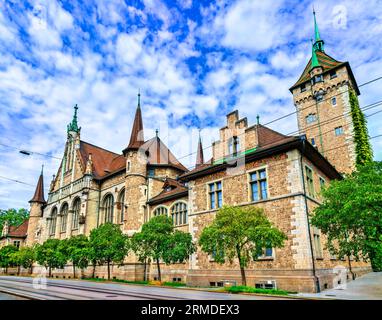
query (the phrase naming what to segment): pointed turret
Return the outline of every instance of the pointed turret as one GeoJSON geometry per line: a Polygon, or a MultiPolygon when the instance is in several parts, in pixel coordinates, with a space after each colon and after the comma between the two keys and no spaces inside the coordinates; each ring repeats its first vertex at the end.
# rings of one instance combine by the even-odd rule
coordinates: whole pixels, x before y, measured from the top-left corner
{"type": "Polygon", "coordinates": [[[320,37],[320,35],[318,25],[316,19],[316,14],[314,10],[313,9],[314,22],[315,40],[314,45],[313,43],[314,50],[322,52],[324,52],[324,42],[320,37]]]}
{"type": "Polygon", "coordinates": [[[124,153],[129,150],[136,150],[140,148],[144,143],[143,125],[142,116],[140,105],[140,93],[138,93],[138,103],[134,119],[133,126],[131,133],[131,136],[129,144],[127,148],[123,151],[124,153]]]}
{"type": "Polygon", "coordinates": [[[42,168],[41,172],[36,188],[33,198],[28,202],[31,203],[33,203],[32,202],[44,204],[46,203],[44,196],[43,176],[43,170],[42,168]]]}
{"type": "Polygon", "coordinates": [[[79,132],[81,128],[79,126],[78,128],[77,114],[78,106],[77,103],[74,107],[74,113],[73,118],[70,124],[68,124],[67,128],[68,134],[72,132],[76,133],[80,133],[79,132]]]}
{"type": "Polygon", "coordinates": [[[200,130],[199,133],[199,138],[197,151],[196,162],[196,167],[198,167],[204,163],[204,157],[202,143],[200,134],[200,130]]]}
{"type": "Polygon", "coordinates": [[[311,69],[313,69],[319,67],[320,67],[320,65],[314,45],[312,47],[312,54],[311,65],[311,69]]]}

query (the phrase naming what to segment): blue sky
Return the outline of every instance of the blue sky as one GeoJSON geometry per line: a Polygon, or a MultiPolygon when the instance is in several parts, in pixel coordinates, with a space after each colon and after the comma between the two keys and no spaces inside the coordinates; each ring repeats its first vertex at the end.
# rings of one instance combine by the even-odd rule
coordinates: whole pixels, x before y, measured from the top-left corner
{"type": "MultiPolygon", "coordinates": [[[[205,148],[218,138],[218,129],[225,124],[225,114],[236,109],[253,124],[258,113],[263,123],[294,111],[292,97],[288,89],[299,77],[310,56],[310,40],[313,36],[312,6],[315,5],[322,38],[326,41],[326,53],[341,61],[349,61],[359,85],[382,75],[382,59],[380,53],[382,46],[382,0],[361,1],[351,0],[340,2],[332,0],[308,1],[275,0],[269,1],[242,0],[232,1],[158,0],[122,1],[118,0],[92,1],[38,1],[0,0],[0,144],[51,155],[47,158],[36,154],[25,156],[14,149],[0,145],[0,176],[15,179],[26,183],[22,184],[0,178],[0,208],[27,207],[43,162],[45,166],[45,188],[57,170],[62,153],[66,137],[66,126],[71,118],[74,104],[78,104],[82,139],[119,153],[128,144],[136,102],[136,94],[140,87],[146,139],[152,137],[158,127],[161,137],[186,166],[193,166],[195,154],[185,157],[196,150],[198,128],[204,128],[201,132],[205,148]]],[[[380,81],[361,88],[360,106],[382,100],[380,81]]],[[[271,127],[288,134],[297,128],[296,120],[294,116],[275,123],[271,127]]],[[[370,136],[382,134],[382,112],[368,118],[370,136]]],[[[376,159],[382,160],[382,138],[372,139],[376,159]]],[[[365,113],[370,115],[380,109],[376,108],[365,113]]]]}

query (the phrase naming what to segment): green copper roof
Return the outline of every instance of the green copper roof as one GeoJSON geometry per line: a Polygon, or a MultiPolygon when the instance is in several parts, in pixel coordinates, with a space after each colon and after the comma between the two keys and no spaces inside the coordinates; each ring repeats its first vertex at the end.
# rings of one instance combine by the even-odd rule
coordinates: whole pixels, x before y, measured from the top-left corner
{"type": "Polygon", "coordinates": [[[316,49],[315,48],[313,44],[312,48],[312,52],[311,67],[312,69],[318,67],[320,67],[320,65],[319,61],[317,57],[316,49]]]}
{"type": "Polygon", "coordinates": [[[315,11],[313,11],[314,19],[314,26],[315,38],[314,45],[313,45],[315,50],[323,52],[324,50],[324,41],[321,39],[318,26],[316,19],[316,15],[315,11]]]}
{"type": "Polygon", "coordinates": [[[72,122],[68,125],[67,130],[69,132],[71,131],[79,133],[79,129],[77,121],[77,112],[78,108],[77,103],[74,107],[74,113],[73,117],[72,122]]]}

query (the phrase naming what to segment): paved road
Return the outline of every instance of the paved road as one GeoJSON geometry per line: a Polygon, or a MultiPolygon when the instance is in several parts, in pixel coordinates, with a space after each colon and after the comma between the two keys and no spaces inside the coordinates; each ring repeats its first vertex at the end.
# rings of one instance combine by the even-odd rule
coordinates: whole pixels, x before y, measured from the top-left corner
{"type": "Polygon", "coordinates": [[[49,279],[40,281],[36,278],[5,276],[0,276],[0,291],[5,291],[9,293],[21,294],[33,299],[44,300],[143,300],[239,300],[274,300],[279,298],[275,297],[243,295],[202,291],[198,290],[179,289],[147,286],[142,286],[126,284],[102,283],[88,281],[49,279]]]}
{"type": "Polygon", "coordinates": [[[326,290],[318,294],[299,294],[296,296],[311,298],[329,298],[333,299],[354,300],[382,300],[382,272],[371,272],[353,281],[348,282],[343,288],[332,289],[326,290]]]}
{"type": "Polygon", "coordinates": [[[0,294],[0,301],[3,300],[25,300],[27,299],[23,298],[16,296],[2,293],[1,291],[0,294]]]}

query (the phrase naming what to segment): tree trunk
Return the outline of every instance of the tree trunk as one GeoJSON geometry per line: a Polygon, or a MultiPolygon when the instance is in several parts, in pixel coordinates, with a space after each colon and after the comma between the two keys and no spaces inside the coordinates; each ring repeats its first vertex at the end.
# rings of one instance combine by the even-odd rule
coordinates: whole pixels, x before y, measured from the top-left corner
{"type": "Polygon", "coordinates": [[[19,276],[20,275],[20,271],[21,267],[19,264],[17,271],[17,275],[19,276]]]}
{"type": "Polygon", "coordinates": [[[161,275],[160,266],[159,259],[156,259],[158,272],[158,278],[160,282],[161,280],[161,275]]]}
{"type": "Polygon", "coordinates": [[[48,276],[50,279],[51,275],[51,267],[49,265],[49,272],[48,276]]]}
{"type": "Polygon", "coordinates": [[[247,286],[245,271],[243,264],[242,265],[241,251],[239,246],[236,247],[236,248],[238,260],[239,260],[240,269],[241,273],[242,283],[243,286],[247,286]]]}
{"type": "Polygon", "coordinates": [[[146,274],[147,264],[147,260],[145,257],[144,262],[144,281],[146,281],[146,274]]]}
{"type": "Polygon", "coordinates": [[[9,273],[8,272],[8,267],[6,265],[5,270],[5,274],[9,273]]]}
{"type": "Polygon", "coordinates": [[[110,280],[110,262],[108,259],[107,264],[108,278],[109,282],[110,280]]]}
{"type": "Polygon", "coordinates": [[[34,273],[33,272],[33,265],[31,265],[30,268],[30,274],[34,273]]]}
{"type": "Polygon", "coordinates": [[[94,280],[95,277],[96,263],[97,262],[93,261],[93,266],[92,277],[94,280]]]}
{"type": "Polygon", "coordinates": [[[355,275],[352,270],[352,267],[350,258],[349,256],[347,257],[348,259],[349,270],[352,276],[352,280],[355,280],[355,275]]]}
{"type": "Polygon", "coordinates": [[[76,278],[76,274],[75,265],[73,262],[73,277],[76,278]]]}

